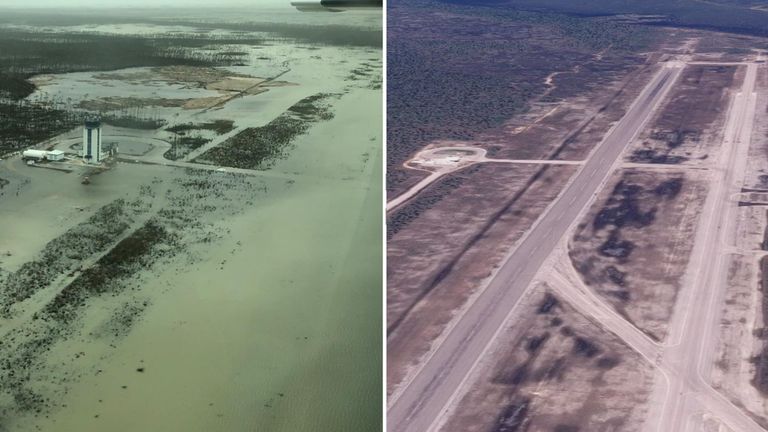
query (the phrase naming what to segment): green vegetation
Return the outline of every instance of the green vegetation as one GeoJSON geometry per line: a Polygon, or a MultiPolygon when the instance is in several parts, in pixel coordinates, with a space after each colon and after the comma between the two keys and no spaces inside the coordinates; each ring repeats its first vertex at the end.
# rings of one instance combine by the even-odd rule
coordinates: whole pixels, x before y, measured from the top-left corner
{"type": "Polygon", "coordinates": [[[387,115],[388,120],[387,187],[391,192],[411,178],[401,166],[414,152],[433,140],[444,139],[469,140],[528,110],[534,102],[552,103],[600,88],[626,75],[630,69],[645,63],[640,54],[654,43],[654,33],[650,28],[599,18],[584,18],[555,13],[522,11],[501,5],[478,7],[475,3],[451,4],[430,0],[401,1],[389,5],[388,56],[388,92],[387,115]],[[546,77],[557,72],[555,89],[545,84],[546,77]]]}
{"type": "Polygon", "coordinates": [[[655,17],[649,23],[657,25],[700,28],[762,36],[768,36],[768,10],[757,10],[753,6],[766,6],[765,1],[741,0],[678,0],[674,1],[660,0],[629,1],[623,0],[512,0],[502,3],[491,0],[470,1],[466,0],[442,0],[450,3],[461,4],[484,5],[499,9],[521,9],[542,12],[550,12],[587,17],[593,16],[600,17],[628,14],[647,15],[655,17]]]}

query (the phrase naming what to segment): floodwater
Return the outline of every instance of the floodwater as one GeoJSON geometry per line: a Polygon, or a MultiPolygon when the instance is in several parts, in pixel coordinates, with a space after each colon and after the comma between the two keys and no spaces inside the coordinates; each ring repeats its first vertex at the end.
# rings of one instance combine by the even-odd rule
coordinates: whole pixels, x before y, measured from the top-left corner
{"type": "MultiPolygon", "coordinates": [[[[0,268],[12,272],[39,253],[47,242],[90,217],[101,206],[116,198],[131,200],[151,189],[153,212],[165,208],[180,208],[193,219],[192,226],[173,228],[181,240],[171,255],[129,277],[123,290],[87,299],[75,324],[35,361],[27,386],[51,401],[42,413],[14,411],[14,417],[0,419],[0,430],[27,431],[356,431],[381,430],[382,294],[382,92],[342,82],[350,67],[382,53],[359,49],[323,47],[319,55],[351,62],[331,74],[331,63],[310,57],[319,53],[288,46],[282,52],[294,67],[283,79],[298,84],[239,99],[214,113],[180,113],[183,120],[232,119],[247,126],[263,125],[300,99],[320,91],[347,91],[333,105],[334,119],[316,124],[295,142],[291,152],[265,175],[227,175],[228,186],[209,196],[213,211],[199,210],[196,191],[175,191],[176,185],[192,179],[217,179],[218,172],[195,173],[171,166],[118,163],[113,169],[91,177],[91,185],[80,184],[81,169],[66,173],[24,166],[18,159],[0,161],[0,176],[12,179],[0,196],[0,223],[15,229],[0,231],[0,254],[0,268]],[[114,326],[115,311],[127,304],[145,305],[126,328],[114,326]],[[249,118],[247,108],[260,107],[249,118]],[[191,201],[173,201],[182,195],[191,201]]],[[[20,339],[35,322],[0,319],[0,333],[10,332],[20,339]]],[[[55,78],[63,93],[78,76],[74,73],[55,78]]],[[[26,314],[46,299],[41,295],[24,304],[26,314]]],[[[0,409],[9,401],[8,394],[0,394],[0,409]]],[[[281,48],[272,46],[270,56],[281,56],[281,48]]]]}

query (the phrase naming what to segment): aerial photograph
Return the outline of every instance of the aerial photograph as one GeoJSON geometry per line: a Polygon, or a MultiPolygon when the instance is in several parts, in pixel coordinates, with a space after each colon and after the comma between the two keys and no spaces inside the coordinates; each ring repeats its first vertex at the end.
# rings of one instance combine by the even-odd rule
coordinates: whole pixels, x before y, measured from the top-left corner
{"type": "Polygon", "coordinates": [[[151,0],[0,0],[0,431],[89,432],[377,431],[382,429],[383,289],[383,12],[380,1],[338,2],[151,0]]]}
{"type": "Polygon", "coordinates": [[[768,430],[768,0],[389,0],[387,7],[386,301],[386,418],[389,432],[655,431],[756,432],[768,430]]]}

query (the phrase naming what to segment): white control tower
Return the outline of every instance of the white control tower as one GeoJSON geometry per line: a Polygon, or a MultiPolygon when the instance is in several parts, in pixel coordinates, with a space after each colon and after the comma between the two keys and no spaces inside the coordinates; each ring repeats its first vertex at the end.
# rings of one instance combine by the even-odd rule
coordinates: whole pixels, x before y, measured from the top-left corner
{"type": "Polygon", "coordinates": [[[84,124],[83,135],[83,150],[82,154],[83,160],[87,163],[97,164],[101,162],[102,156],[101,148],[102,150],[101,124],[100,119],[96,118],[91,119],[87,119],[84,124]]]}

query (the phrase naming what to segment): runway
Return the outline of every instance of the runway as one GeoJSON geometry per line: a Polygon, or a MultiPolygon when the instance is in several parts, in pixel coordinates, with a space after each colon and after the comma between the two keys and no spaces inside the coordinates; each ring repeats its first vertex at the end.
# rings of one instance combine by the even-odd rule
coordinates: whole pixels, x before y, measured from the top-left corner
{"type": "Polygon", "coordinates": [[[419,432],[435,430],[471,371],[500,330],[516,304],[529,287],[538,270],[583,210],[602,187],[622,152],[640,131],[650,118],[655,109],[676,81],[682,69],[678,64],[668,64],[663,67],[640,94],[626,114],[608,133],[604,139],[592,152],[579,171],[508,256],[488,285],[450,329],[440,345],[433,350],[419,371],[391,396],[387,415],[389,432],[419,432]]]}
{"type": "Polygon", "coordinates": [[[736,229],[736,204],[728,198],[741,190],[743,182],[755,111],[756,97],[754,93],[758,64],[750,63],[747,68],[743,86],[732,102],[726,125],[723,143],[717,165],[721,169],[714,172],[707,201],[699,225],[694,252],[689,268],[694,274],[685,297],[681,299],[670,326],[669,344],[663,355],[663,365],[678,372],[681,378],[671,380],[665,393],[656,430],[695,431],[701,428],[701,409],[704,408],[735,431],[746,432],[764,430],[729,401],[710,387],[709,382],[719,335],[719,325],[725,294],[728,287],[729,247],[735,247],[736,229]]]}

